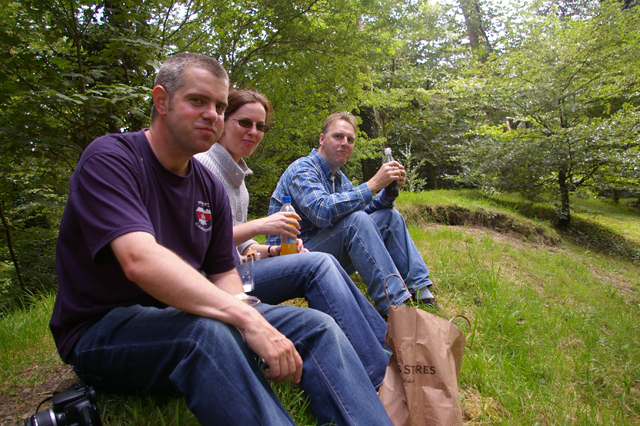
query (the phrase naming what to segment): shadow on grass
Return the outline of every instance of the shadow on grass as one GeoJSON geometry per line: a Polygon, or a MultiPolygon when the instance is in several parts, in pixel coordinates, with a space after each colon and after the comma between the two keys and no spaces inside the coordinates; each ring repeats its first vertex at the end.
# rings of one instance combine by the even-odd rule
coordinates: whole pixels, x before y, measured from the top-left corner
{"type": "Polygon", "coordinates": [[[640,262],[640,246],[637,244],[628,240],[616,230],[591,221],[587,219],[577,218],[572,218],[571,223],[567,229],[558,229],[558,232],[569,241],[587,248],[591,250],[609,254],[610,255],[621,257],[636,263],[640,262]]]}
{"type": "Polygon", "coordinates": [[[552,206],[536,204],[525,202],[512,202],[494,198],[488,198],[498,205],[503,205],[513,209],[526,217],[544,221],[552,225],[562,238],[570,242],[594,251],[620,257],[635,262],[640,261],[640,246],[628,239],[616,229],[574,214],[568,227],[564,228],[557,226],[558,215],[552,206]]]}

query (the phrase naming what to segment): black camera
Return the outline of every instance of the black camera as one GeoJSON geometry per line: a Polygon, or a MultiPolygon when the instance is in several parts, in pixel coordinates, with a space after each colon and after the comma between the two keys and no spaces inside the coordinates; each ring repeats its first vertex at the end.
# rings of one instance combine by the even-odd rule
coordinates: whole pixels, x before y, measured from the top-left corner
{"type": "Polygon", "coordinates": [[[71,387],[61,392],[54,393],[51,399],[53,408],[41,411],[36,410],[35,414],[29,418],[25,419],[25,426],[101,426],[100,418],[96,402],[96,394],[93,387],[79,384],[73,384],[71,387]]]}

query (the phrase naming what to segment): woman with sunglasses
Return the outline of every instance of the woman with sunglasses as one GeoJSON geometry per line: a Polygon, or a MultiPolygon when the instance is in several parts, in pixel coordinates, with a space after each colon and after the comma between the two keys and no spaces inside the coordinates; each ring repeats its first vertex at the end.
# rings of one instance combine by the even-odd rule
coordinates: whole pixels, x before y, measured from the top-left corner
{"type": "Polygon", "coordinates": [[[330,255],[318,252],[308,252],[298,239],[298,255],[280,256],[280,246],[263,246],[252,239],[258,235],[278,235],[287,234],[297,238],[299,225],[297,220],[288,218],[292,213],[276,213],[268,217],[247,221],[249,196],[244,181],[244,177],[253,173],[243,160],[253,153],[268,130],[272,112],[272,105],[265,96],[255,91],[240,90],[230,93],[224,120],[224,130],[219,140],[209,151],[196,155],[197,159],[213,172],[223,183],[230,201],[234,224],[233,237],[240,254],[246,255],[251,251],[259,252],[262,259],[254,263],[254,290],[250,293],[266,304],[278,304],[290,299],[303,297],[307,300],[309,307],[326,313],[333,317],[352,344],[376,389],[381,385],[389,358],[388,348],[384,342],[386,323],[334,258],[330,255]]]}

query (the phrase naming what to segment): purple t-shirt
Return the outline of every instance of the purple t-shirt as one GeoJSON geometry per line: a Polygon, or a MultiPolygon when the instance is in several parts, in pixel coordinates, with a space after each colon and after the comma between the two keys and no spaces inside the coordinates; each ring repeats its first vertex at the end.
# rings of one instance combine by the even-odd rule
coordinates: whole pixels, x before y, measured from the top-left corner
{"type": "Polygon", "coordinates": [[[128,279],[112,253],[109,243],[118,236],[135,231],[147,232],[155,236],[157,242],[176,253],[190,265],[207,274],[227,272],[238,264],[238,257],[233,239],[232,218],[228,198],[220,181],[199,162],[191,160],[188,176],[176,175],[165,168],[155,156],[143,131],[134,133],[106,135],[92,142],[83,154],[69,183],[69,196],[61,222],[56,255],[56,265],[58,280],[58,292],[50,325],[60,355],[64,361],[75,343],[90,326],[116,307],[136,305],[166,307],[128,279]]]}

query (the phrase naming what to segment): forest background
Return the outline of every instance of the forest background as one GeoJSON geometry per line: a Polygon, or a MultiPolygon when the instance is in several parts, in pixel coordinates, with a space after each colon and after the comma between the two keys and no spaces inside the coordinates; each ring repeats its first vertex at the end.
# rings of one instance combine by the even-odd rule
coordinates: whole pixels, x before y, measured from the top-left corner
{"type": "Polygon", "coordinates": [[[234,1],[112,0],[0,0],[0,293],[0,313],[26,304],[30,295],[56,290],[54,254],[58,225],[66,198],[68,180],[83,150],[93,139],[106,133],[138,130],[149,125],[150,93],[155,72],[164,59],[180,51],[200,52],[220,59],[235,88],[254,88],[268,95],[275,108],[275,124],[248,163],[255,173],[249,182],[252,216],[266,215],[268,199],[280,175],[289,164],[315,147],[324,117],[337,110],[347,110],[358,116],[359,129],[356,153],[344,169],[355,182],[363,182],[377,170],[382,146],[389,146],[408,171],[407,191],[414,192],[439,188],[477,188],[488,194],[518,192],[529,203],[543,199],[554,202],[557,227],[571,227],[571,197],[637,197],[640,192],[639,144],[640,140],[640,19],[638,1],[536,0],[509,3],[490,0],[429,1],[425,0],[240,0],[234,1]]]}

